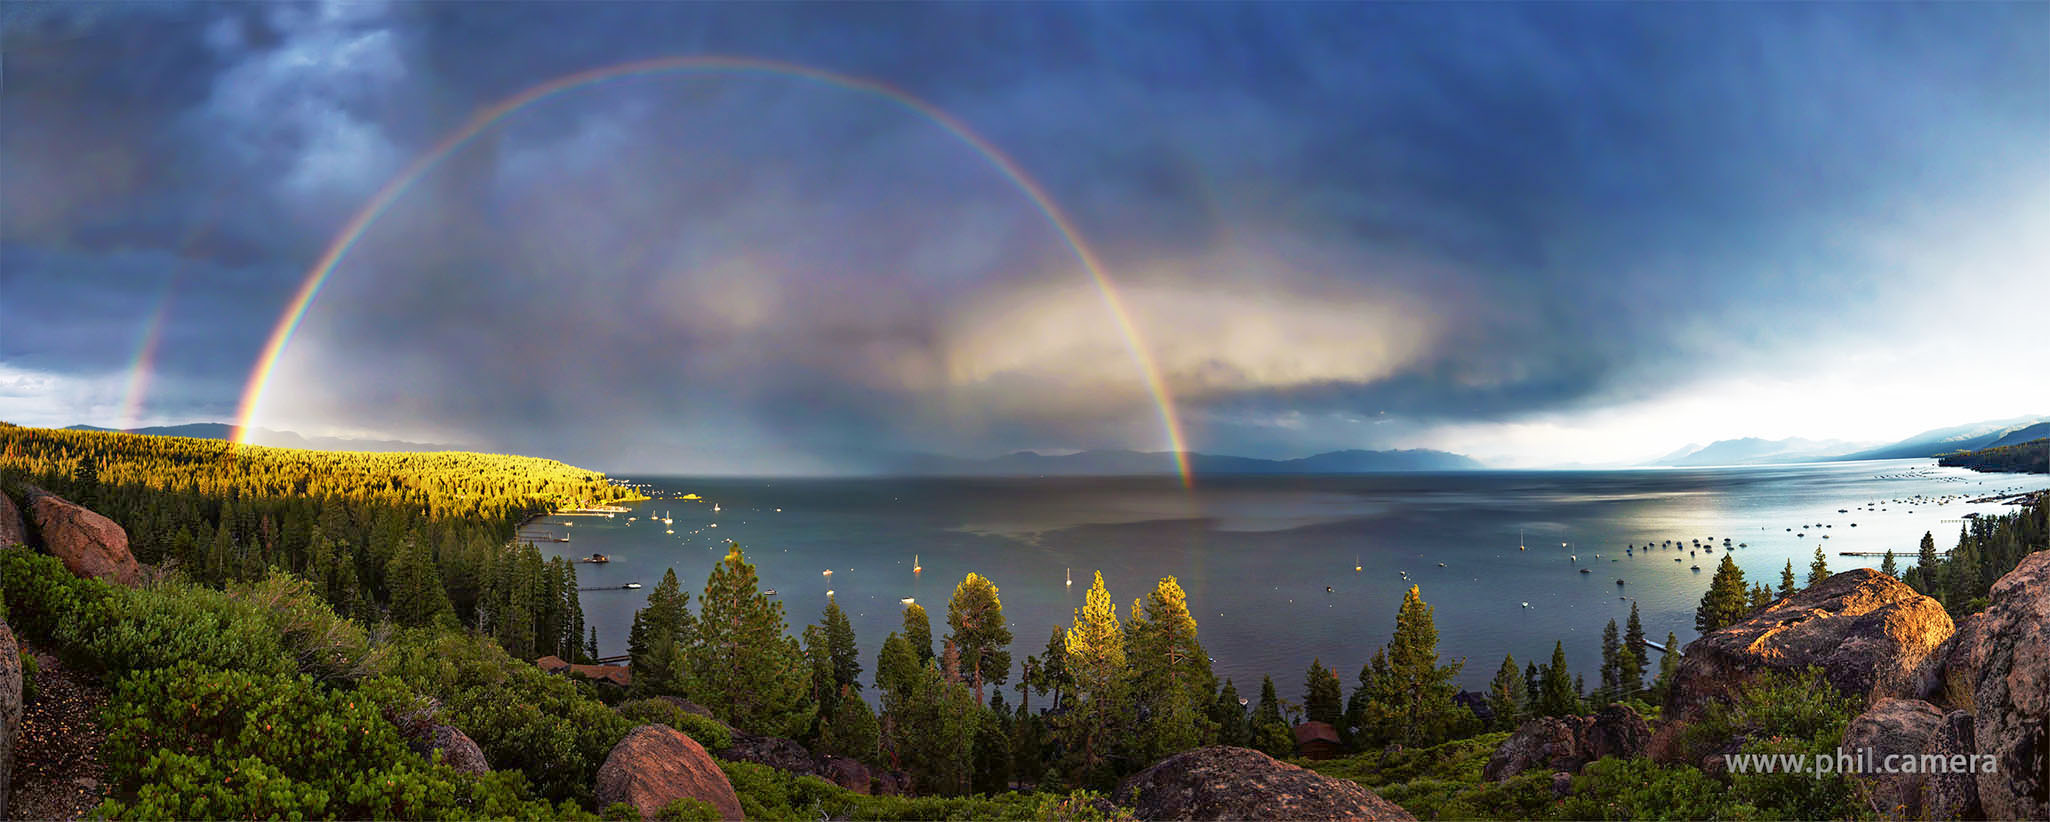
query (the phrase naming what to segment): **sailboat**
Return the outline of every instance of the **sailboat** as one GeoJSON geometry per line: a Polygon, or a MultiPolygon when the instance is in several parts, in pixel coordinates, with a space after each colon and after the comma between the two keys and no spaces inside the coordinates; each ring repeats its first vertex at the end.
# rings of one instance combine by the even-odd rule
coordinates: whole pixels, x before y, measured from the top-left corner
{"type": "Polygon", "coordinates": [[[1066,573],[1067,573],[1065,585],[1071,587],[1072,585],[1072,569],[1068,568],[1066,573]]]}
{"type": "Polygon", "coordinates": [[[1524,540],[1523,532],[1520,528],[1519,533],[1519,551],[1527,551],[1527,547],[1523,544],[1524,540]]]}
{"type": "Polygon", "coordinates": [[[914,554],[914,566],[913,571],[915,576],[922,574],[922,566],[918,560],[918,555],[914,554]]]}
{"type": "Polygon", "coordinates": [[[712,508],[712,512],[716,514],[720,512],[720,507],[716,502],[712,508]]]}
{"type": "Polygon", "coordinates": [[[1359,572],[1363,570],[1363,566],[1360,564],[1360,560],[1359,555],[1356,554],[1356,560],[1355,571],[1359,572]]]}

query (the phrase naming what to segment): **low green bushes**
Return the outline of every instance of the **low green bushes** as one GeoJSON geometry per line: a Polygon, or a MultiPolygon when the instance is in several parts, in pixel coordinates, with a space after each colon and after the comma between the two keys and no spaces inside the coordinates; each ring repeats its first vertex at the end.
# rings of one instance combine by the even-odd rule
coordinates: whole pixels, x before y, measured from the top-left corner
{"type": "Polygon", "coordinates": [[[725,726],[715,720],[690,712],[675,704],[659,698],[646,698],[620,704],[617,708],[618,713],[635,725],[650,724],[663,724],[684,733],[709,751],[719,751],[732,746],[731,734],[725,726]]]}

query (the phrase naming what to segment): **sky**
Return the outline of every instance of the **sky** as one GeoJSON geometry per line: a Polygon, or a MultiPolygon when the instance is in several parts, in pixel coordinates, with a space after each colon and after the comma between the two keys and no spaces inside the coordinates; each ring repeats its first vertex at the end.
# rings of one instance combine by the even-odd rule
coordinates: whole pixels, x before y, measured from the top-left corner
{"type": "Polygon", "coordinates": [[[130,3],[0,5],[0,418],[21,424],[126,426],[236,420],[272,334],[323,255],[382,190],[483,110],[557,78],[637,61],[718,54],[793,68],[643,72],[577,86],[513,109],[419,171],[341,254],[280,355],[250,420],[266,429],[435,443],[556,457],[607,470],[767,474],[870,471],[912,452],[984,457],[1021,449],[1170,448],[1164,398],[1189,450],[1277,458],[1345,448],[1443,448],[1503,467],[1634,462],[1714,439],[1749,436],[1880,442],[1971,420],[2049,413],[2050,4],[1305,4],[130,3]],[[1097,261],[1124,320],[1034,190],[1097,261]]]}

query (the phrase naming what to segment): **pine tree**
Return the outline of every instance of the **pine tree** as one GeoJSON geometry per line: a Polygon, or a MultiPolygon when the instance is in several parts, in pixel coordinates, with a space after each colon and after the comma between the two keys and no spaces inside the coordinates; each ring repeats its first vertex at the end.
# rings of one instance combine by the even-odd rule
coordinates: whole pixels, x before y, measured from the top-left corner
{"type": "Polygon", "coordinates": [[[688,609],[688,593],[682,590],[680,582],[673,569],[665,569],[663,577],[648,595],[645,607],[636,611],[628,642],[629,669],[635,693],[654,695],[682,695],[686,684],[685,652],[693,643],[694,620],[688,609]]]}
{"type": "Polygon", "coordinates": [[[1397,731],[1390,707],[1397,699],[1394,677],[1388,667],[1385,647],[1377,650],[1374,655],[1360,670],[1355,688],[1348,701],[1340,736],[1350,750],[1383,746],[1395,738],[1397,731]]]}
{"type": "Polygon", "coordinates": [[[1945,593],[1943,600],[1954,616],[1960,616],[1966,612],[1972,601],[1984,591],[1980,586],[1982,564],[1975,540],[1962,535],[1944,563],[1943,574],[1945,593]]]}
{"type": "MultiPolygon", "coordinates": [[[[390,608],[392,621],[402,626],[417,627],[435,624],[452,611],[436,567],[417,539],[408,536],[390,561],[386,571],[386,577],[391,587],[390,608]]],[[[531,648],[506,649],[520,658],[528,658],[531,648]]]]}
{"type": "Polygon", "coordinates": [[[903,617],[904,637],[911,646],[921,663],[935,660],[930,620],[924,607],[914,602],[906,606],[903,617]]]}
{"type": "Polygon", "coordinates": [[[1785,563],[1777,592],[1778,598],[1785,598],[1791,596],[1800,590],[1797,584],[1797,580],[1789,559],[1785,563]]]}
{"type": "Polygon", "coordinates": [[[1511,654],[1505,654],[1503,662],[1490,685],[1487,700],[1494,717],[1493,723],[1496,730],[1514,729],[1518,724],[1525,710],[1525,684],[1511,654]]]}
{"type": "Polygon", "coordinates": [[[1076,697],[1080,704],[1061,716],[1062,734],[1074,762],[1070,770],[1076,784],[1103,784],[1109,779],[1108,757],[1130,712],[1129,682],[1123,632],[1100,572],[1096,573],[1092,586],[1087,590],[1083,607],[1075,610],[1075,623],[1066,634],[1065,663],[1074,680],[1076,697]]]}
{"type": "Polygon", "coordinates": [[[1173,576],[1161,579],[1126,626],[1126,643],[1136,714],[1139,719],[1134,746],[1140,759],[1149,762],[1164,756],[1198,746],[1217,732],[1207,715],[1214,679],[1208,656],[1197,640],[1197,623],[1188,610],[1185,593],[1173,576]]]}
{"type": "Polygon", "coordinates": [[[1268,676],[1263,678],[1260,698],[1253,711],[1252,724],[1252,743],[1255,748],[1277,758],[1292,755],[1294,746],[1292,733],[1283,717],[1278,696],[1272,678],[1268,676]]]}
{"type": "Polygon", "coordinates": [[[1930,596],[1938,596],[1940,590],[1938,564],[1939,560],[1932,532],[1926,531],[1919,544],[1918,557],[1916,569],[1920,592],[1930,596]]]}
{"type": "Polygon", "coordinates": [[[1813,559],[1810,566],[1806,584],[1811,587],[1828,578],[1830,574],[1822,547],[1818,544],[1815,549],[1813,559]]]}
{"type": "Polygon", "coordinates": [[[1637,603],[1633,600],[1624,635],[1624,649],[1628,654],[1625,658],[1622,683],[1625,697],[1634,697],[1644,689],[1643,680],[1649,657],[1645,634],[1639,616],[1637,603]]]}
{"type": "Polygon", "coordinates": [[[1769,607],[1774,601],[1773,591],[1761,582],[1752,586],[1749,592],[1747,613],[1769,607]]]}
{"type": "Polygon", "coordinates": [[[1748,594],[1742,571],[1725,552],[1707,591],[1703,596],[1697,611],[1696,626],[1698,632],[1705,634],[1715,631],[1741,620],[1749,611],[1748,594]]]}
{"type": "Polygon", "coordinates": [[[1665,645],[1666,650],[1662,653],[1658,672],[1652,688],[1652,701],[1662,703],[1666,700],[1677,672],[1678,663],[1681,655],[1681,650],[1675,634],[1669,632],[1665,645]]]}
{"type": "Polygon", "coordinates": [[[1885,574],[1889,576],[1898,577],[1899,571],[1894,552],[1890,549],[1885,552],[1880,569],[1881,573],[1885,574]]]}
{"type": "Polygon", "coordinates": [[[700,613],[685,658],[688,694],[728,723],[755,733],[790,737],[801,734],[809,725],[815,708],[807,698],[810,682],[809,670],[796,640],[785,635],[786,624],[781,603],[760,593],[754,566],[746,561],[737,543],[729,543],[729,554],[714,568],[701,597],[700,613]]]}
{"type": "Polygon", "coordinates": [[[1342,724],[1342,688],[1336,675],[1322,665],[1320,659],[1314,659],[1306,675],[1304,703],[1304,711],[1308,721],[1324,722],[1336,728],[1342,724]]]}
{"type": "Polygon", "coordinates": [[[872,765],[880,762],[878,754],[880,733],[878,720],[865,701],[850,688],[839,695],[838,707],[825,727],[820,738],[820,749],[829,754],[848,758],[872,765]]]}
{"type": "Polygon", "coordinates": [[[1621,673],[1618,654],[1621,649],[1620,633],[1615,621],[1611,618],[1605,626],[1602,637],[1602,667],[1600,673],[1600,687],[1597,702],[1605,702],[1620,692],[1621,673]]]}
{"type": "Polygon", "coordinates": [[[887,658],[879,663],[879,680],[888,669],[893,678],[902,674],[908,681],[902,693],[893,688],[881,687],[885,716],[883,739],[897,765],[911,774],[920,792],[951,795],[965,792],[971,775],[976,716],[979,710],[964,684],[947,681],[935,661],[928,661],[907,674],[896,669],[897,665],[910,659],[894,659],[910,649],[909,644],[892,634],[896,650],[886,649],[887,658]]]}
{"type": "Polygon", "coordinates": [[[825,647],[830,660],[833,679],[837,691],[861,692],[860,677],[863,671],[859,658],[859,651],[854,630],[849,619],[835,601],[829,600],[822,616],[822,626],[825,636],[825,647]]]}
{"type": "Polygon", "coordinates": [[[1580,709],[1578,694],[1580,688],[1575,685],[1568,670],[1562,642],[1555,642],[1555,648],[1549,664],[1541,669],[1539,701],[1533,706],[1533,713],[1540,716],[1560,717],[1578,714],[1580,709]]]}
{"type": "Polygon", "coordinates": [[[1041,656],[1037,672],[1039,679],[1033,686],[1042,694],[1051,693],[1054,712],[1059,713],[1066,704],[1065,696],[1073,691],[1074,681],[1066,662],[1066,631],[1061,625],[1055,625],[1044,651],[1041,656]]]}
{"type": "Polygon", "coordinates": [[[979,794],[996,795],[1009,791],[1013,766],[1005,713],[1001,709],[1000,689],[991,708],[977,710],[974,722],[976,726],[973,739],[973,790],[979,794]]]}
{"type": "Polygon", "coordinates": [[[1449,739],[1473,713],[1452,701],[1458,690],[1456,679],[1464,663],[1462,659],[1441,667],[1432,608],[1421,599],[1419,587],[1411,586],[1398,610],[1396,629],[1387,649],[1387,665],[1393,688],[1388,711],[1400,724],[1394,739],[1412,748],[1434,745],[1449,739]]]}
{"type": "Polygon", "coordinates": [[[1228,678],[1210,707],[1210,718],[1217,728],[1217,744],[1244,747],[1250,743],[1251,735],[1245,707],[1233,682],[1228,678]]]}
{"type": "Polygon", "coordinates": [[[985,578],[971,571],[956,588],[950,600],[948,610],[949,640],[958,648],[963,669],[978,704],[983,702],[985,681],[1000,686],[1007,681],[1011,664],[1008,648],[1012,640],[1012,634],[1005,622],[997,587],[985,578]]]}

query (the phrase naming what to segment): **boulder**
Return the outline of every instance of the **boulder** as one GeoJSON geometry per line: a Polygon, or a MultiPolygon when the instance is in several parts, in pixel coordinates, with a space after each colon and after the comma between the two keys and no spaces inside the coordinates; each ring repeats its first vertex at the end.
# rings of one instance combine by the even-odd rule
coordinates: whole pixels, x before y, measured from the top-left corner
{"type": "Polygon", "coordinates": [[[1252,749],[1213,745],[1172,756],[1125,780],[1113,795],[1118,804],[1132,808],[1138,819],[1154,820],[1414,820],[1411,814],[1350,780],[1335,779],[1282,762],[1252,749]]]}
{"type": "Polygon", "coordinates": [[[1575,773],[1586,763],[1605,757],[1630,758],[1645,755],[1653,736],[1649,723],[1630,706],[1613,703],[1591,716],[1541,717],[1527,721],[1499,747],[1482,771],[1485,778],[1500,781],[1527,770],[1540,769],[1558,772],[1575,773]]]}
{"type": "Polygon", "coordinates": [[[427,745],[430,751],[437,750],[441,751],[444,763],[461,772],[481,775],[491,770],[489,763],[478,744],[458,728],[448,725],[435,725],[430,729],[427,745]]]}
{"type": "Polygon", "coordinates": [[[894,796],[911,795],[912,781],[908,773],[903,770],[877,772],[873,774],[874,788],[875,795],[884,796],[894,796]]]}
{"type": "Polygon", "coordinates": [[[841,757],[829,757],[827,759],[825,778],[839,786],[860,794],[871,794],[871,776],[868,768],[858,761],[841,757]]]}
{"type": "Polygon", "coordinates": [[[1740,622],[1708,634],[1687,645],[1665,705],[1666,718],[1683,721],[1701,716],[1710,701],[1727,701],[1755,676],[1770,671],[1794,671],[1813,666],[1821,667],[1828,682],[1843,693],[1863,698],[1915,695],[1920,680],[1917,673],[1927,657],[1952,635],[1954,623],[1935,600],[1920,594],[1893,577],[1863,568],[1837,574],[1755,613],[1740,622]]]}
{"type": "Polygon", "coordinates": [[[745,819],[740,803],[725,773],[700,745],[681,732],[663,725],[643,725],[634,729],[612,749],[596,776],[595,796],[600,809],[621,801],[635,807],[646,820],[677,799],[696,799],[711,805],[725,820],[745,819]]]}
{"type": "Polygon", "coordinates": [[[0,492],[0,549],[28,543],[27,533],[21,513],[12,500],[4,492],[0,492]]]}
{"type": "Polygon", "coordinates": [[[659,695],[653,698],[675,706],[689,713],[695,714],[714,721],[724,726],[726,724],[720,721],[708,708],[680,697],[669,695],[659,695]]]}
{"type": "Polygon", "coordinates": [[[1567,772],[1556,772],[1551,775],[1550,782],[1552,794],[1555,799],[1562,799],[1571,794],[1574,775],[1567,772]]]}
{"type": "Polygon", "coordinates": [[[28,488],[27,509],[28,515],[43,548],[60,559],[71,572],[81,577],[100,578],[126,585],[134,585],[140,579],[140,567],[130,552],[126,532],[120,525],[101,515],[35,487],[28,488]]]}
{"type": "MultiPolygon", "coordinates": [[[[1881,765],[1892,755],[1918,756],[1936,752],[1946,721],[1944,713],[1925,701],[1893,698],[1883,698],[1848,724],[1839,748],[1854,759],[1881,765]]],[[[1853,773],[1852,778],[1864,783],[1868,789],[1867,798],[1875,813],[1885,819],[1930,819],[1928,796],[1929,776],[1918,772],[1882,772],[1875,768],[1872,772],[1853,773]]]]}
{"type": "MultiPolygon", "coordinates": [[[[1978,777],[1970,772],[1957,773],[1945,772],[1930,775],[1925,806],[1930,819],[1985,819],[1978,796],[1978,777]]],[[[1944,726],[1938,736],[1935,753],[1948,761],[1957,755],[1974,756],[1976,743],[1973,717],[1967,711],[1957,710],[1946,715],[1944,726]]]]}
{"type": "Polygon", "coordinates": [[[731,735],[732,742],[730,746],[716,753],[721,759],[754,763],[798,774],[824,777],[827,765],[823,757],[816,757],[801,744],[787,738],[749,735],[737,732],[731,735]]]}
{"type": "Polygon", "coordinates": [[[0,622],[0,819],[12,818],[8,814],[14,746],[23,716],[23,669],[20,647],[6,622],[0,622]]]}
{"type": "Polygon", "coordinates": [[[1942,650],[1940,660],[1923,680],[1943,706],[1970,711],[1975,754],[1992,756],[1992,767],[1976,775],[1977,797],[1987,818],[2050,819],[2050,551],[2038,551],[2029,555],[1991,588],[1989,608],[1969,620],[1942,650]]]}

